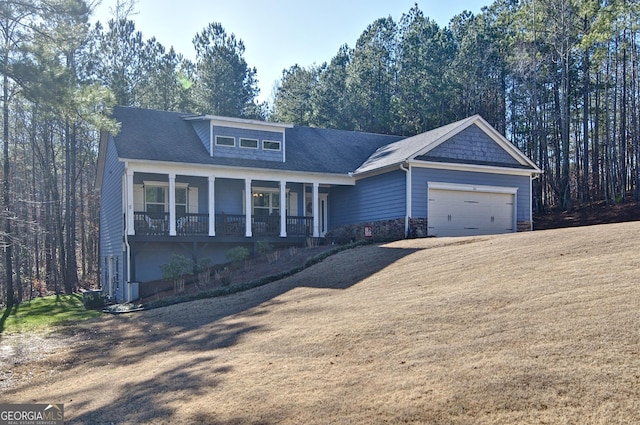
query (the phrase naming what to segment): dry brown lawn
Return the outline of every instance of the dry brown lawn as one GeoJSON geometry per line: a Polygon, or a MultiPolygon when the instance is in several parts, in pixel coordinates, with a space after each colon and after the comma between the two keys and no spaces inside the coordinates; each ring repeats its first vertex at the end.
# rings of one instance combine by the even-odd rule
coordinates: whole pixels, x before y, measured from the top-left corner
{"type": "MultiPolygon", "coordinates": [[[[366,246],[338,254],[291,278],[228,297],[204,300],[104,319],[66,329],[47,353],[30,363],[5,366],[5,386],[0,396],[3,402],[64,403],[67,424],[300,424],[304,423],[551,424],[640,424],[640,222],[629,223],[486,237],[408,240],[377,246],[366,246]]],[[[17,350],[29,340],[3,336],[4,350],[17,350]]]]}

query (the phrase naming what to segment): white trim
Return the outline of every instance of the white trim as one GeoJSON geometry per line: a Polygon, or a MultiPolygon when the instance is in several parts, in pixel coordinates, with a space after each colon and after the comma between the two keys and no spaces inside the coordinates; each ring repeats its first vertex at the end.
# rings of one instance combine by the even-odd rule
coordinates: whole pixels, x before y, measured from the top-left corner
{"type": "Polygon", "coordinates": [[[422,156],[426,154],[447,141],[464,130],[475,124],[488,136],[493,140],[506,152],[519,163],[533,168],[534,170],[529,172],[538,174],[543,171],[522,152],[514,145],[510,142],[479,115],[475,115],[461,123],[450,131],[429,144],[412,155],[409,159],[414,161],[416,157],[422,156]]]}
{"type": "Polygon", "coordinates": [[[252,180],[249,178],[245,178],[245,188],[244,192],[245,198],[245,236],[250,238],[252,235],[252,215],[253,211],[252,204],[252,180]]]}
{"type": "MultiPolygon", "coordinates": [[[[533,183],[534,177],[532,176],[530,180],[529,193],[530,191],[529,202],[529,215],[530,231],[533,231],[533,183]]],[[[517,224],[517,219],[516,221],[516,226],[517,224]]]]}
{"type": "Polygon", "coordinates": [[[285,238],[287,237],[286,227],[287,205],[286,199],[287,197],[286,181],[282,180],[279,182],[280,202],[280,237],[285,238]]]}
{"type": "Polygon", "coordinates": [[[239,137],[238,140],[238,145],[240,148],[247,149],[251,149],[258,150],[260,147],[260,140],[258,139],[246,137],[239,137]],[[255,142],[255,147],[251,146],[243,146],[242,143],[244,141],[248,141],[255,142]]]}
{"type": "Polygon", "coordinates": [[[130,168],[135,172],[161,174],[166,175],[171,172],[184,176],[207,177],[213,174],[218,178],[242,179],[249,178],[256,180],[279,181],[284,179],[289,182],[304,183],[320,182],[327,185],[355,185],[356,180],[349,175],[290,171],[263,169],[246,168],[201,164],[192,164],[179,162],[157,161],[131,160],[121,158],[121,162],[128,162],[130,168]]]}
{"type": "Polygon", "coordinates": [[[409,162],[410,166],[417,168],[441,169],[453,171],[461,171],[511,175],[530,176],[533,174],[539,174],[537,171],[529,169],[523,169],[481,165],[469,164],[464,164],[446,163],[427,161],[418,161],[414,160],[414,161],[409,162]]]}
{"type": "Polygon", "coordinates": [[[215,236],[215,184],[216,176],[208,176],[208,204],[209,224],[209,228],[208,230],[209,236],[215,236]]]}
{"type": "Polygon", "coordinates": [[[405,192],[406,196],[405,203],[405,235],[407,235],[409,227],[409,220],[411,216],[412,202],[411,197],[412,191],[412,187],[411,183],[412,179],[411,172],[411,166],[405,168],[404,164],[400,164],[399,169],[405,173],[405,192]]]}
{"type": "MultiPolygon", "coordinates": [[[[169,187],[169,182],[167,181],[143,180],[143,185],[147,186],[169,187]]],[[[190,187],[188,183],[180,182],[175,182],[175,188],[186,188],[190,187]]],[[[168,173],[162,173],[166,175],[168,173]]]]}
{"type": "Polygon", "coordinates": [[[542,170],[529,158],[525,154],[487,122],[482,117],[478,115],[477,119],[473,122],[476,124],[483,130],[506,151],[520,163],[534,168],[537,174],[542,173],[542,170]]]}
{"type": "Polygon", "coordinates": [[[282,162],[285,163],[286,161],[286,131],[283,131],[282,136],[282,162]]]}
{"type": "Polygon", "coordinates": [[[134,205],[133,182],[134,170],[127,168],[125,173],[126,195],[126,209],[127,225],[127,229],[126,233],[129,235],[135,235],[134,220],[134,205]]]}
{"type": "Polygon", "coordinates": [[[429,189],[446,190],[477,192],[502,193],[517,194],[518,188],[516,187],[497,186],[479,185],[475,185],[451,183],[437,182],[428,181],[427,185],[429,189]]]}
{"type": "Polygon", "coordinates": [[[430,190],[439,190],[460,191],[486,193],[492,193],[509,194],[513,196],[512,221],[512,228],[513,232],[517,232],[517,215],[518,211],[517,206],[517,197],[518,187],[478,185],[459,184],[453,183],[434,182],[428,181],[427,184],[427,219],[429,219],[429,200],[431,197],[430,190]]]}
{"type": "MultiPolygon", "coordinates": [[[[176,183],[176,174],[169,174],[168,178],[169,182],[168,199],[169,197],[169,236],[176,236],[176,199],[175,195],[176,183]]],[[[187,201],[188,204],[188,198],[187,201]]]]}
{"type": "Polygon", "coordinates": [[[234,136],[219,135],[215,135],[215,146],[226,147],[230,148],[232,147],[236,147],[236,137],[234,136]],[[231,139],[233,140],[233,145],[224,144],[218,143],[218,139],[220,138],[231,139]]]}
{"type": "Polygon", "coordinates": [[[257,120],[209,115],[201,115],[197,116],[185,117],[183,119],[187,121],[210,121],[213,125],[222,126],[227,126],[231,125],[235,128],[250,129],[272,131],[283,131],[287,128],[293,128],[293,124],[284,123],[268,122],[257,120]]]}
{"type": "Polygon", "coordinates": [[[215,138],[214,137],[214,127],[212,123],[210,121],[209,126],[209,152],[211,157],[215,156],[214,155],[215,138]]]}
{"type": "Polygon", "coordinates": [[[262,149],[263,151],[276,152],[281,152],[283,143],[281,141],[264,139],[262,141],[262,149]],[[265,143],[276,143],[278,144],[278,148],[276,149],[269,148],[265,148],[265,143]]]}

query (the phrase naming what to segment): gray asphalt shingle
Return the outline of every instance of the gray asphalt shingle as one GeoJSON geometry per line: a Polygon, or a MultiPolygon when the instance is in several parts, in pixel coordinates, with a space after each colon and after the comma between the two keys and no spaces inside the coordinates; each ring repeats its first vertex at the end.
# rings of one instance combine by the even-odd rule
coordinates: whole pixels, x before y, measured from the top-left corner
{"type": "Polygon", "coordinates": [[[190,122],[184,120],[187,114],[127,107],[115,107],[112,115],[121,125],[121,130],[114,138],[119,158],[216,165],[312,172],[345,174],[354,171],[361,165],[380,147],[403,139],[403,137],[349,131],[303,127],[286,128],[286,162],[211,157],[197,135],[190,122]]]}

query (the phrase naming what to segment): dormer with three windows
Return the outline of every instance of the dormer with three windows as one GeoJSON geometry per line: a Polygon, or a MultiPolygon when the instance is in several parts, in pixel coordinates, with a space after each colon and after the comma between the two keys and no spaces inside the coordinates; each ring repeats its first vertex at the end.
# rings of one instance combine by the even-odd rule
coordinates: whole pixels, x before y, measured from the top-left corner
{"type": "Polygon", "coordinates": [[[286,156],[286,145],[285,130],[294,126],[288,124],[274,123],[245,119],[206,115],[202,116],[184,118],[193,124],[195,130],[204,146],[212,157],[223,158],[233,158],[249,160],[258,160],[280,162],[285,162],[286,156]]]}

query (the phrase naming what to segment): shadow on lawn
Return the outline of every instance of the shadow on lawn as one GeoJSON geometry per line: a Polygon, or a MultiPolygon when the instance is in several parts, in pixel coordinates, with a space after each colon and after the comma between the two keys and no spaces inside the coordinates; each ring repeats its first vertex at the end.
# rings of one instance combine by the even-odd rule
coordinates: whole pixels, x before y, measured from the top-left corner
{"type": "Polygon", "coordinates": [[[89,363],[93,370],[117,369],[124,366],[135,370],[151,368],[153,377],[139,381],[134,377],[118,384],[118,393],[112,399],[122,400],[121,405],[103,405],[76,416],[73,411],[83,410],[87,394],[75,389],[60,389],[59,400],[82,400],[82,404],[69,405],[67,423],[149,423],[171,421],[176,409],[175,397],[184,398],[205,393],[216,387],[234,367],[224,349],[236,345],[244,334],[269,331],[264,324],[256,324],[256,317],[263,315],[270,307],[287,301],[275,300],[279,296],[298,287],[346,289],[419,249],[392,248],[374,245],[367,245],[339,253],[291,277],[229,296],[202,300],[197,306],[187,303],[136,313],[109,317],[93,326],[84,324],[69,331],[84,333],[83,339],[90,342],[71,347],[69,357],[79,363],[89,363]],[[167,360],[173,355],[173,362],[167,370],[167,360]],[[177,356],[189,352],[189,357],[177,356]],[[263,305],[265,309],[254,309],[263,305]],[[154,375],[156,366],[159,372],[154,375]]]}
{"type": "Polygon", "coordinates": [[[0,337],[1,337],[4,330],[6,321],[11,314],[15,315],[19,307],[19,304],[14,304],[13,306],[9,308],[5,308],[5,310],[3,314],[0,318],[0,337]]]}

